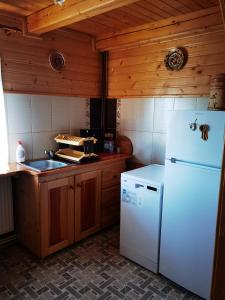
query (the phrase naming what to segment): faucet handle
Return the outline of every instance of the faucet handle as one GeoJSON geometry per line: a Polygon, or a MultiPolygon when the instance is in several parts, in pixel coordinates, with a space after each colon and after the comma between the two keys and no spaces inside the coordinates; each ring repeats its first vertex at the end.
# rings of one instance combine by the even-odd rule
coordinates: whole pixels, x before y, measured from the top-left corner
{"type": "Polygon", "coordinates": [[[53,159],[55,154],[54,155],[54,151],[52,150],[45,150],[44,152],[48,157],[49,159],[53,159]]]}

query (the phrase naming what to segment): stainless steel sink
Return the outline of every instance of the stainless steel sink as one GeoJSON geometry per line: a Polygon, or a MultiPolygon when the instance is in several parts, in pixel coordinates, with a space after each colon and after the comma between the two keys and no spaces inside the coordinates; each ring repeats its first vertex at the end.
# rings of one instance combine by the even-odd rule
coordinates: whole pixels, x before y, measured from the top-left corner
{"type": "Polygon", "coordinates": [[[42,160],[28,161],[21,163],[23,165],[37,171],[42,171],[51,170],[65,167],[72,164],[68,162],[64,162],[53,160],[48,159],[44,159],[42,160]]]}

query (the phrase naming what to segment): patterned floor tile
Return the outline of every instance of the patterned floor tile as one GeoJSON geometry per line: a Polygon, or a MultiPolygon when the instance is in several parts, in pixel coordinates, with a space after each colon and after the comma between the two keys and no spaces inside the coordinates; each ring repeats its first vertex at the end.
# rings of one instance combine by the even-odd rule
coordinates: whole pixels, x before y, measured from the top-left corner
{"type": "Polygon", "coordinates": [[[66,300],[72,299],[91,300],[116,300],[120,299],[129,300],[137,299],[148,300],[148,299],[155,300],[165,299],[170,300],[199,300],[201,299],[182,288],[160,275],[156,275],[125,258],[119,255],[119,229],[117,226],[106,230],[62,251],[41,260],[35,257],[22,247],[18,245],[13,245],[3,249],[0,253],[0,300],[4,300],[13,299],[17,300],[24,299],[32,299],[49,300],[53,299],[66,300]]]}

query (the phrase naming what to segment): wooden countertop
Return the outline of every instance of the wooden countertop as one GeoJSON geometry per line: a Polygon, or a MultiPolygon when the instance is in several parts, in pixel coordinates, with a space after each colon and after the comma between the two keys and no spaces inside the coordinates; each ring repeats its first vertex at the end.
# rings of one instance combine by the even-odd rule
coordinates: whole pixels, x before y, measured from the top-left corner
{"type": "Polygon", "coordinates": [[[125,160],[131,158],[131,156],[126,154],[100,154],[100,158],[98,161],[89,163],[76,164],[70,165],[65,167],[41,172],[35,171],[29,168],[16,163],[12,163],[8,165],[9,166],[4,169],[0,169],[0,177],[5,176],[13,176],[19,173],[24,172],[28,173],[32,175],[41,176],[51,175],[70,171],[75,170],[85,170],[91,169],[98,166],[115,162],[122,160],[125,160]]]}

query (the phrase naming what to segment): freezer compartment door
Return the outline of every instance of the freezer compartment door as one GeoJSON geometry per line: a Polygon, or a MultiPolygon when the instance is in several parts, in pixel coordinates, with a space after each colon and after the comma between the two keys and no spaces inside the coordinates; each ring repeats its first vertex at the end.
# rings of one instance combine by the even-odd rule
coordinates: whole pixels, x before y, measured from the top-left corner
{"type": "Polygon", "coordinates": [[[166,150],[166,158],[170,158],[172,157],[181,160],[210,166],[221,167],[224,143],[225,114],[225,112],[211,111],[175,111],[172,115],[170,125],[166,150]],[[201,137],[202,133],[199,126],[206,123],[209,127],[208,136],[208,140],[203,140],[201,137]],[[196,121],[196,130],[190,130],[190,124],[196,121]]]}
{"type": "Polygon", "coordinates": [[[123,179],[121,183],[121,213],[120,236],[120,250],[122,254],[151,270],[158,273],[159,240],[161,217],[162,193],[162,187],[157,185],[147,184],[137,181],[123,179]]]}
{"type": "Polygon", "coordinates": [[[208,299],[210,298],[211,281],[212,275],[217,213],[221,170],[217,169],[211,169],[172,163],[166,160],[166,166],[164,192],[162,215],[161,243],[160,252],[160,263],[159,272],[180,285],[202,297],[208,299]]]}

